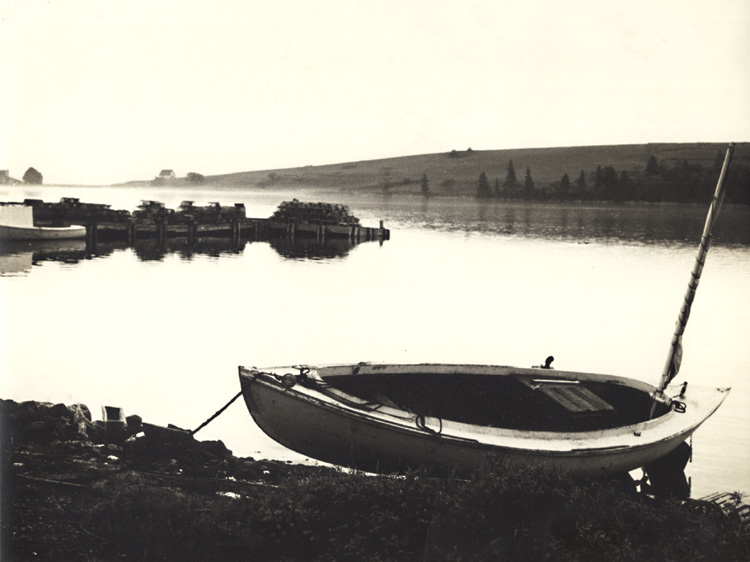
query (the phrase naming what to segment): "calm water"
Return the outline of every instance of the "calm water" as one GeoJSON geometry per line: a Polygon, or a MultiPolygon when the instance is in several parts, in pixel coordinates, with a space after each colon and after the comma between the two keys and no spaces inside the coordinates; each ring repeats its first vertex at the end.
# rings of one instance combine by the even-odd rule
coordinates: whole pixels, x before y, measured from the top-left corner
{"type": "MultiPolygon", "coordinates": [[[[277,192],[148,190],[128,188],[45,188],[33,190],[8,188],[0,192],[0,200],[20,201],[29,196],[53,202],[66,195],[131,210],[143,199],[157,199],[175,208],[181,200],[246,204],[249,216],[268,217],[283,199],[346,202],[367,226],[382,219],[392,232],[386,243],[333,244],[245,242],[234,248],[229,242],[204,240],[192,248],[176,240],[163,247],[153,243],[101,246],[89,254],[82,243],[6,248],[0,256],[0,397],[88,403],[95,415],[100,405],[115,405],[152,423],[195,428],[238,392],[237,367],[369,361],[494,363],[531,366],[554,354],[556,368],[618,374],[656,383],[660,375],[697,247],[707,208],[702,206],[477,204],[476,200],[350,199],[341,195],[305,195],[277,192]]],[[[695,497],[715,491],[750,491],[750,379],[745,358],[750,320],[750,209],[727,207],[722,213],[684,340],[684,357],[678,381],[734,387],[722,408],[693,436],[694,454],[688,469],[695,497]]],[[[222,439],[237,456],[302,460],[263,436],[240,401],[197,435],[203,439],[222,439]]]]}

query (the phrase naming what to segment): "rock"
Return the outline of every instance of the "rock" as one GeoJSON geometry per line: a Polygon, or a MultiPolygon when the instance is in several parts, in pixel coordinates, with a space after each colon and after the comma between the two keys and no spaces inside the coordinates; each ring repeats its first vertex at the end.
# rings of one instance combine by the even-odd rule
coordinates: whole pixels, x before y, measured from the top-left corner
{"type": "Polygon", "coordinates": [[[53,404],[48,402],[25,401],[18,404],[18,407],[16,413],[19,419],[19,421],[25,418],[34,418],[34,420],[39,419],[47,410],[53,406],[53,404]]]}
{"type": "Polygon", "coordinates": [[[0,399],[0,415],[14,415],[17,413],[19,404],[12,400],[0,399]]]}
{"type": "Polygon", "coordinates": [[[45,442],[49,442],[56,439],[55,425],[44,420],[37,420],[24,424],[21,428],[21,441],[45,442]]]}
{"type": "Polygon", "coordinates": [[[58,418],[73,419],[74,412],[70,409],[65,404],[59,403],[51,407],[47,410],[46,414],[51,417],[58,418]]]}
{"type": "Polygon", "coordinates": [[[217,440],[213,441],[203,441],[199,442],[199,447],[204,451],[218,458],[222,459],[227,458],[232,456],[232,451],[228,449],[225,445],[221,440],[217,440]]]}
{"type": "Polygon", "coordinates": [[[131,415],[126,417],[126,430],[129,435],[134,435],[138,433],[143,430],[142,420],[141,416],[137,415],[131,415]]]}
{"type": "Polygon", "coordinates": [[[111,455],[117,456],[119,457],[123,455],[123,447],[122,447],[118,445],[109,443],[105,447],[106,454],[111,455]]]}
{"type": "Polygon", "coordinates": [[[88,437],[93,443],[100,444],[104,444],[106,441],[106,434],[104,426],[104,423],[100,421],[94,422],[86,422],[86,429],[88,437]]]}

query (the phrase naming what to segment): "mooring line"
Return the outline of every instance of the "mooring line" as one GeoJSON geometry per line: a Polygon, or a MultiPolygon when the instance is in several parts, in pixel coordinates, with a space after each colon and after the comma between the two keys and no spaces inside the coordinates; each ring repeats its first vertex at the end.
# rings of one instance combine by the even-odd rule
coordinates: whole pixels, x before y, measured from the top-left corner
{"type": "Polygon", "coordinates": [[[236,395],[225,405],[196,429],[189,432],[193,435],[201,429],[207,425],[222,413],[238,398],[243,394],[241,390],[237,395],[236,395]]]}

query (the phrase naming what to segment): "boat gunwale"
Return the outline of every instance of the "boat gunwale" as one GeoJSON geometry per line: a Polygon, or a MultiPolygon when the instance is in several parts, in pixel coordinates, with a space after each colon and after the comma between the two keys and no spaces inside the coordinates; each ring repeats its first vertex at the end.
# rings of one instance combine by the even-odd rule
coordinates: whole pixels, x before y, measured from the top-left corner
{"type": "MultiPolygon", "coordinates": [[[[687,406],[686,413],[679,413],[672,409],[657,418],[625,426],[591,431],[565,432],[538,431],[488,427],[425,416],[422,420],[424,425],[433,430],[435,434],[416,427],[417,414],[383,405],[375,409],[364,410],[344,403],[320,390],[299,385],[289,388],[277,379],[274,373],[240,367],[240,377],[264,384],[279,392],[288,393],[292,399],[302,400],[357,421],[426,438],[437,437],[466,445],[533,454],[543,451],[550,455],[571,456],[582,456],[610,451],[647,447],[691,433],[716,411],[728,394],[729,389],[693,386],[689,396],[679,397],[687,406]],[[710,394],[715,396],[710,406],[699,407],[702,398],[710,394]],[[643,441],[643,432],[649,433],[651,437],[643,441]],[[690,422],[685,424],[686,415],[690,422]]],[[[630,379],[605,375],[621,385],[632,381],[653,389],[651,385],[630,379]]],[[[341,391],[334,391],[350,402],[365,404],[362,400],[341,391]]]]}

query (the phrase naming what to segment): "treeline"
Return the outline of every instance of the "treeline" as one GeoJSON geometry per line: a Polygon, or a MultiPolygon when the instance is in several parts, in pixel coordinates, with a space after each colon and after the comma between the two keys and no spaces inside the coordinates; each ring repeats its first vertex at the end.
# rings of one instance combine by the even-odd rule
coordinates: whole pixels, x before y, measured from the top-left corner
{"type": "MultiPolygon", "coordinates": [[[[475,196],[482,199],[563,200],[667,202],[689,203],[706,201],[713,194],[724,160],[724,154],[719,152],[710,166],[684,161],[675,164],[659,163],[653,155],[646,161],[644,169],[635,171],[617,170],[612,166],[598,166],[594,172],[581,171],[572,179],[567,172],[558,180],[539,187],[534,181],[530,167],[526,168],[523,179],[518,179],[512,159],[509,162],[504,180],[498,177],[491,183],[485,172],[480,173],[475,196]]],[[[725,182],[728,201],[741,204],[750,204],[750,168],[734,165],[729,168],[725,182]]],[[[422,193],[427,179],[423,178],[422,193]]]]}

